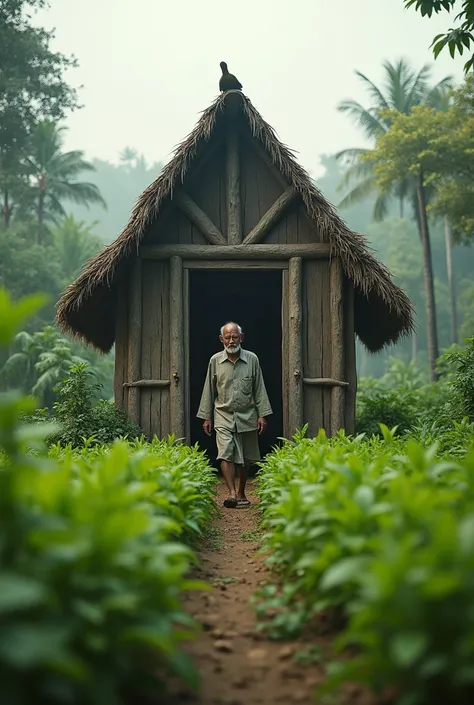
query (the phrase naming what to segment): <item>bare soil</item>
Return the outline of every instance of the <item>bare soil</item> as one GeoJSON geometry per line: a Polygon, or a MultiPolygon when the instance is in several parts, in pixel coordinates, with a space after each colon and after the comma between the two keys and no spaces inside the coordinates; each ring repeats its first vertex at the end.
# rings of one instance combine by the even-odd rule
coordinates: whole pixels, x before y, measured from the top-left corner
{"type": "MultiPolygon", "coordinates": [[[[187,703],[194,705],[268,705],[274,703],[315,703],[315,689],[324,679],[324,660],[329,652],[334,633],[290,642],[270,640],[256,630],[256,615],[249,603],[249,598],[269,576],[261,556],[257,555],[259,545],[256,539],[258,524],[257,500],[252,482],[248,482],[248,494],[252,507],[239,509],[226,509],[221,505],[227,493],[224,484],[220,485],[218,501],[222,511],[215,524],[215,536],[198,551],[201,565],[195,576],[213,585],[211,592],[197,591],[185,595],[185,607],[203,626],[202,632],[196,641],[186,646],[199,671],[201,680],[201,695],[193,695],[181,686],[176,687],[171,694],[170,703],[187,703]]],[[[339,705],[377,705],[377,701],[358,685],[348,684],[343,695],[334,700],[339,705]]]]}

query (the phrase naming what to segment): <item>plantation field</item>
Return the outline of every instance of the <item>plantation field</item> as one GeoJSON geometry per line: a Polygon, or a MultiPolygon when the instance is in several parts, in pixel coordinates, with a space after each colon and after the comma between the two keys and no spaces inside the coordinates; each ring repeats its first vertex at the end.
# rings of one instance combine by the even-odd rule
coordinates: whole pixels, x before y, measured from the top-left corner
{"type": "MultiPolygon", "coordinates": [[[[474,685],[474,611],[474,439],[472,419],[443,419],[437,427],[413,427],[402,435],[382,424],[377,435],[305,438],[304,429],[266,458],[250,486],[251,509],[219,512],[224,490],[202,452],[167,439],[148,441],[135,435],[104,444],[101,437],[122,433],[123,419],[101,410],[99,434],[81,437],[79,421],[87,416],[89,400],[85,369],[78,368],[63,387],[54,422],[34,414],[35,401],[13,391],[0,395],[0,702],[10,705],[117,705],[190,702],[202,705],[253,705],[287,701],[369,705],[459,705],[471,702],[474,685]]],[[[14,304],[0,291],[0,345],[8,346],[18,328],[40,303],[34,297],[14,304]]],[[[379,393],[365,402],[366,419],[388,398],[379,393]]],[[[471,394],[467,362],[454,383],[471,394]]]]}

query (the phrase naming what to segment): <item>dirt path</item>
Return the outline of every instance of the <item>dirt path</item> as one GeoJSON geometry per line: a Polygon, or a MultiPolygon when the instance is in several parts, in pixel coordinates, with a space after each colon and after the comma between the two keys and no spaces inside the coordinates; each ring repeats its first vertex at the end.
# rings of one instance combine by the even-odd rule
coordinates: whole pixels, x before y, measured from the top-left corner
{"type": "MultiPolygon", "coordinates": [[[[256,621],[254,612],[249,604],[249,598],[265,579],[267,572],[262,560],[256,553],[259,548],[254,538],[258,520],[257,501],[251,481],[248,487],[248,495],[252,502],[251,509],[222,509],[222,516],[216,520],[216,537],[200,551],[201,567],[196,576],[215,586],[212,592],[195,592],[186,596],[185,603],[188,611],[198,619],[204,628],[200,637],[186,648],[200,671],[202,690],[199,698],[179,688],[171,702],[198,705],[270,705],[274,703],[314,703],[314,689],[324,678],[323,663],[328,644],[328,636],[313,639],[311,643],[303,641],[293,642],[271,641],[255,631],[256,621]]],[[[347,688],[344,700],[357,705],[370,705],[371,700],[356,686],[347,688]]],[[[220,485],[218,500],[220,507],[226,494],[225,487],[220,485]]]]}

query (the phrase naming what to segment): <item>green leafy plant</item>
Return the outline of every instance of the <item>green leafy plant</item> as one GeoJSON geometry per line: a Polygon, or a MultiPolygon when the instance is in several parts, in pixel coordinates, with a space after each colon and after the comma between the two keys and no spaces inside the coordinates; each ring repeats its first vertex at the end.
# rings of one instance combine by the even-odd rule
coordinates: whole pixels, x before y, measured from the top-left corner
{"type": "MultiPolygon", "coordinates": [[[[170,672],[195,687],[198,675],[182,649],[182,641],[195,635],[195,622],[182,610],[181,591],[207,587],[186,577],[196,558],[189,544],[206,528],[214,514],[215,474],[199,450],[176,444],[173,438],[146,443],[143,439],[100,446],[88,444],[80,448],[55,444],[48,450],[44,439],[58,430],[49,423],[24,424],[20,418],[34,412],[34,400],[14,390],[0,395],[0,700],[11,705],[97,705],[105,703],[123,705],[149,692],[159,699],[170,672]]],[[[35,297],[12,303],[4,290],[0,289],[0,346],[7,346],[24,320],[38,308],[42,299],[35,297]]],[[[79,407],[70,399],[69,412],[79,407]]]]}

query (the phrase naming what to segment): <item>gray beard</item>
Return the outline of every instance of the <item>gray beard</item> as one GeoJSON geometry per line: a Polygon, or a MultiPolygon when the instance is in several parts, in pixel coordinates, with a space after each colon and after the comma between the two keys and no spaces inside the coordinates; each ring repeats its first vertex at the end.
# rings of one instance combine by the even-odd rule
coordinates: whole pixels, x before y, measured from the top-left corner
{"type": "Polygon", "coordinates": [[[239,353],[241,349],[241,345],[239,344],[235,345],[229,345],[226,349],[227,352],[233,355],[239,353]]]}

